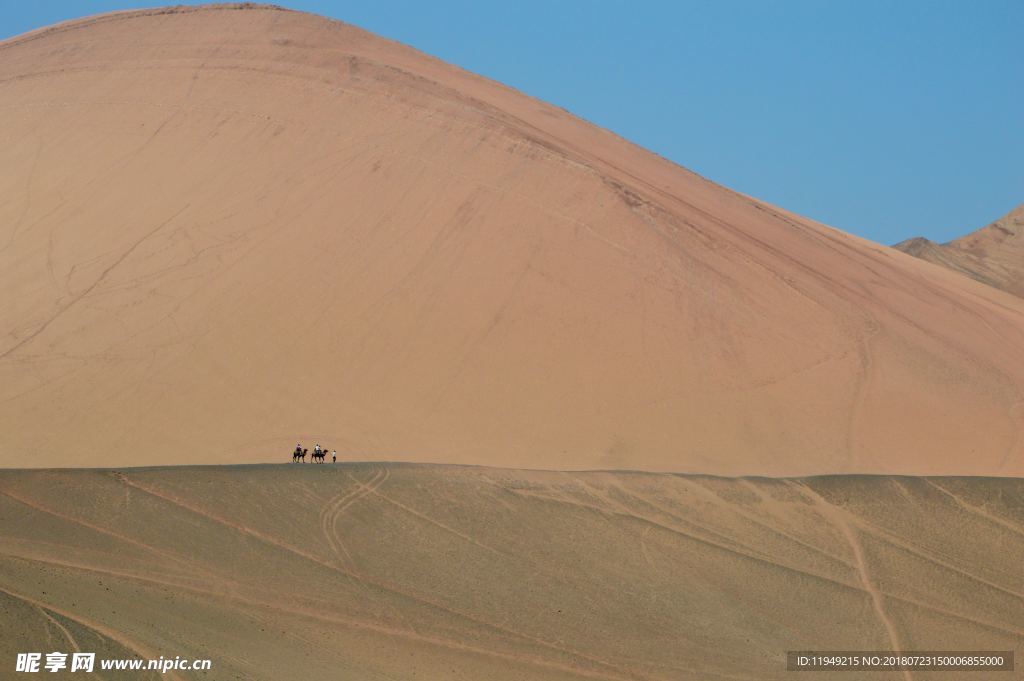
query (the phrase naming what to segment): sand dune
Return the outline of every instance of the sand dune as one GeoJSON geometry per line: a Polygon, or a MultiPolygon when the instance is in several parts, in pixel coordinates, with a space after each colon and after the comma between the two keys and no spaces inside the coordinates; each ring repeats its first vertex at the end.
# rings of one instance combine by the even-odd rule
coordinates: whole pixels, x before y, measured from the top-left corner
{"type": "MultiPolygon", "coordinates": [[[[0,471],[0,660],[35,649],[213,659],[210,675],[168,674],[169,679],[629,679],[786,679],[786,649],[1023,649],[1024,482],[1018,477],[803,476],[824,472],[1024,476],[1024,299],[725,189],[549,105],[348,25],[273,7],[226,6],[125,12],[60,24],[0,44],[0,466],[77,467],[285,460],[297,440],[322,442],[346,459],[465,463],[479,466],[376,463],[0,471]],[[776,476],[732,478],[622,470],[776,476]]],[[[1011,283],[1016,264],[1013,238],[994,228],[959,246],[1011,283]]]]}
{"type": "Polygon", "coordinates": [[[911,255],[965,274],[979,281],[1024,298],[1024,205],[1021,205],[999,220],[972,233],[944,244],[936,243],[922,237],[918,237],[901,242],[893,247],[911,255]]]}
{"type": "Polygon", "coordinates": [[[212,658],[211,678],[287,679],[783,679],[786,649],[1018,649],[1024,647],[1024,592],[1020,569],[1024,556],[1024,483],[1020,479],[958,478],[828,477],[790,480],[717,478],[635,473],[567,473],[390,464],[310,465],[0,472],[0,659],[49,640],[57,651],[72,645],[110,655],[212,658]]]}
{"type": "Polygon", "coordinates": [[[345,456],[539,468],[634,468],[701,473],[792,475],[856,472],[1024,475],[1024,301],[909,257],[727,190],[559,109],[353,27],[300,13],[269,9],[204,8],[128,12],[72,22],[0,42],[0,465],[80,466],[281,460],[298,439],[321,439],[345,456]]]}

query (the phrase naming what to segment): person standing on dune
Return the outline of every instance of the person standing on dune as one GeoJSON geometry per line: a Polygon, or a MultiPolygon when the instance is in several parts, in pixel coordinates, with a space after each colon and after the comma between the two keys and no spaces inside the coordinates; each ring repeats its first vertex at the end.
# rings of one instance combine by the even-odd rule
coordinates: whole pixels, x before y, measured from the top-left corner
{"type": "Polygon", "coordinates": [[[332,463],[336,463],[336,450],[332,450],[332,463]]]}

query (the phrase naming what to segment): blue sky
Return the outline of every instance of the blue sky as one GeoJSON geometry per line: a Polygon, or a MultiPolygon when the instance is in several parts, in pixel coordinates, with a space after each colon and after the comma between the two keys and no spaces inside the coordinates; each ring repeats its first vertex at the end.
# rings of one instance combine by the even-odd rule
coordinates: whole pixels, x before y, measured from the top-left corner
{"type": "MultiPolygon", "coordinates": [[[[1019,0],[697,0],[615,2],[604,0],[520,0],[500,3],[483,0],[379,0],[369,1],[291,0],[288,6],[340,19],[405,43],[563,107],[722,184],[877,241],[891,243],[919,233],[943,241],[985,225],[1024,201],[1024,50],[1020,50],[1020,28],[1024,26],[1024,3],[1019,0]]],[[[130,0],[49,0],[0,3],[0,36],[5,37],[61,20],[110,10],[154,5],[130,0]]]]}

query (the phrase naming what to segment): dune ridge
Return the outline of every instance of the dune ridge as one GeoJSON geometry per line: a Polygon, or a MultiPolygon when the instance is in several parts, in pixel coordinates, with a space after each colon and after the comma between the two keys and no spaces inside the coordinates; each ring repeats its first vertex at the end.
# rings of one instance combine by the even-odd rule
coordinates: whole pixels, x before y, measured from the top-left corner
{"type": "Polygon", "coordinates": [[[962,273],[977,280],[1020,297],[1024,297],[1024,217],[1024,203],[1000,219],[971,233],[947,243],[936,243],[924,237],[917,237],[895,244],[894,248],[927,261],[962,273]]]}

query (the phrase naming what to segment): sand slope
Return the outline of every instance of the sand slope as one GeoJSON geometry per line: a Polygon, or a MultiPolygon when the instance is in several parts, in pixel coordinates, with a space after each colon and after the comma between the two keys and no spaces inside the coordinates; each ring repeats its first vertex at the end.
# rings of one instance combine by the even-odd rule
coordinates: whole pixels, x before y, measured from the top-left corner
{"type": "Polygon", "coordinates": [[[963,273],[977,280],[1024,298],[1024,205],[1021,205],[999,220],[972,233],[944,244],[935,243],[921,236],[901,242],[893,247],[917,257],[963,273]]]}
{"type": "Polygon", "coordinates": [[[850,476],[798,480],[728,479],[633,473],[566,473],[384,464],[308,465],[97,471],[5,471],[0,479],[0,660],[49,640],[56,651],[72,645],[121,655],[213,658],[212,678],[288,679],[783,679],[786,649],[1023,649],[1024,597],[1020,568],[1024,555],[1024,480],[975,478],[924,479],[850,476]]]}
{"type": "Polygon", "coordinates": [[[1024,474],[1024,301],[725,189],[549,105],[349,26],[293,11],[210,8],[122,13],[65,24],[0,43],[0,401],[0,464],[22,466],[73,466],[281,460],[299,438],[321,440],[348,457],[558,468],[636,468],[726,474],[802,474],[849,472],[1024,474]]]}

